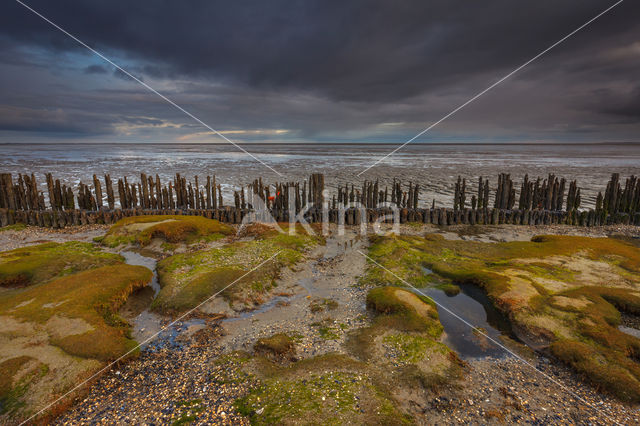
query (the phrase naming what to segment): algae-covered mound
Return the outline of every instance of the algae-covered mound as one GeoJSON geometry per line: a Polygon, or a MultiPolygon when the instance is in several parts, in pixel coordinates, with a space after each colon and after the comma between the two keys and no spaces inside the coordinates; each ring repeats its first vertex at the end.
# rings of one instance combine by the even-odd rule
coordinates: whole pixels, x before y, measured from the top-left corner
{"type": "Polygon", "coordinates": [[[378,323],[382,322],[395,328],[408,331],[416,331],[425,332],[434,338],[438,338],[442,332],[442,327],[440,323],[437,311],[432,301],[423,296],[417,295],[405,289],[389,286],[372,289],[367,295],[367,307],[371,308],[378,313],[383,315],[378,317],[378,323]]]}
{"type": "Polygon", "coordinates": [[[435,304],[430,299],[399,287],[387,286],[371,289],[367,296],[367,306],[375,312],[376,316],[372,325],[353,333],[348,341],[349,350],[360,359],[367,361],[389,372],[392,383],[399,387],[417,387],[423,389],[432,389],[436,386],[458,379],[462,374],[461,363],[456,354],[441,342],[443,335],[443,328],[440,322],[435,304]]]}
{"type": "Polygon", "coordinates": [[[260,381],[259,385],[252,388],[248,395],[236,401],[235,405],[239,412],[249,418],[252,424],[264,425],[271,424],[409,424],[409,419],[398,410],[395,404],[374,377],[376,373],[365,364],[343,355],[328,354],[303,360],[284,367],[259,358],[247,359],[242,360],[242,368],[260,381]]]}
{"type": "Polygon", "coordinates": [[[101,240],[102,244],[111,247],[116,247],[121,245],[136,244],[146,246],[155,238],[159,238],[169,243],[190,243],[200,240],[213,241],[234,233],[232,228],[213,219],[209,219],[199,216],[163,215],[150,215],[129,217],[122,219],[112,226],[107,233],[101,240]]]}
{"type": "MultiPolygon", "coordinates": [[[[375,238],[369,252],[371,258],[414,285],[423,285],[435,276],[455,284],[462,283],[478,285],[486,291],[493,303],[509,317],[521,338],[538,349],[549,348],[554,355],[587,376],[594,383],[612,392],[623,400],[640,401],[640,340],[618,330],[620,311],[635,315],[640,314],[640,250],[632,244],[617,239],[562,236],[540,236],[524,242],[490,243],[446,240],[437,234],[423,237],[409,236],[375,238]],[[428,268],[434,274],[425,274],[424,268],[428,268]]],[[[402,283],[399,279],[381,268],[371,265],[363,282],[373,284],[384,282],[402,283]]]]}
{"type": "Polygon", "coordinates": [[[235,365],[243,371],[249,381],[257,381],[250,389],[248,394],[236,401],[235,405],[239,412],[248,417],[252,424],[412,424],[414,419],[408,413],[412,408],[409,401],[418,392],[428,392],[436,386],[460,377],[461,367],[458,358],[440,341],[442,330],[435,307],[429,300],[397,287],[384,287],[371,290],[367,297],[367,304],[376,314],[371,326],[353,331],[346,348],[351,355],[330,353],[281,365],[282,358],[274,357],[274,353],[290,353],[296,342],[289,335],[278,334],[258,340],[255,346],[256,357],[235,356],[235,365]],[[412,394],[411,398],[401,397],[412,394]]]}
{"type": "Polygon", "coordinates": [[[87,270],[23,288],[6,289],[0,293],[0,422],[23,419],[43,408],[101,367],[107,361],[125,354],[136,346],[136,342],[129,338],[129,325],[117,316],[117,310],[134,290],[148,284],[153,273],[145,267],[117,263],[87,270]]]}
{"type": "Polygon", "coordinates": [[[77,272],[101,266],[115,264],[123,261],[122,257],[118,255],[104,252],[89,243],[77,242],[55,243],[51,242],[8,251],[0,252],[0,287],[22,287],[42,283],[63,276],[77,272]]]}
{"type": "Polygon", "coordinates": [[[280,333],[267,337],[258,339],[254,346],[255,353],[278,360],[285,359],[295,360],[296,350],[294,338],[284,333],[280,333]]]}
{"type": "Polygon", "coordinates": [[[261,232],[252,239],[244,239],[232,242],[216,248],[189,253],[182,253],[164,259],[158,262],[157,271],[162,289],[152,305],[152,309],[166,313],[182,312],[196,306],[212,295],[220,292],[221,297],[233,304],[251,305],[260,303],[263,294],[273,288],[282,268],[292,266],[303,259],[307,250],[323,241],[320,237],[307,234],[300,227],[293,236],[286,232],[261,232]]]}

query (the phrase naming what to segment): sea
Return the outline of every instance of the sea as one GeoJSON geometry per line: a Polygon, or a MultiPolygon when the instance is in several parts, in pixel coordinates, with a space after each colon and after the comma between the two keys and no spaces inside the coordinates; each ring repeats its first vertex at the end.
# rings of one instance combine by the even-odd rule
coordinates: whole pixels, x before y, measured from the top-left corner
{"type": "Polygon", "coordinates": [[[80,144],[0,144],[0,173],[36,173],[42,191],[46,189],[44,175],[50,172],[63,183],[76,187],[80,182],[91,184],[93,173],[101,177],[108,172],[114,180],[126,175],[129,181],[138,181],[141,172],[160,177],[164,182],[179,173],[189,179],[213,174],[222,186],[226,201],[232,202],[232,189],[237,189],[259,177],[266,183],[301,181],[313,173],[324,173],[326,185],[330,191],[346,184],[360,185],[365,180],[379,180],[383,186],[398,178],[404,184],[411,182],[420,184],[420,203],[422,207],[430,206],[433,200],[440,206],[452,206],[455,181],[459,175],[467,179],[468,201],[476,191],[478,176],[489,179],[491,187],[495,189],[499,172],[509,173],[518,188],[526,173],[531,180],[551,173],[569,180],[576,179],[581,190],[583,207],[593,207],[598,191],[604,191],[612,172],[620,173],[622,180],[631,175],[640,175],[640,144],[410,144],[388,156],[398,145],[388,144],[246,144],[242,146],[251,156],[231,144],[80,144]],[[365,171],[370,166],[383,157],[382,161],[365,171]]]}

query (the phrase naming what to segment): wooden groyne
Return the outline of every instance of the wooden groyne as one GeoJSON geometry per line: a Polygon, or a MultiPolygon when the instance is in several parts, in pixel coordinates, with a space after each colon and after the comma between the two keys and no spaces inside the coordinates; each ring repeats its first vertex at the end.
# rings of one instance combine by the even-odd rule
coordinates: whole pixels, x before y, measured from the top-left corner
{"type": "Polygon", "coordinates": [[[233,205],[225,205],[221,187],[214,176],[189,180],[179,174],[171,181],[163,183],[158,175],[141,174],[138,182],[129,182],[126,176],[115,183],[107,173],[101,181],[95,174],[90,185],[80,182],[75,189],[64,184],[50,174],[46,174],[46,193],[40,190],[34,174],[19,174],[16,180],[11,174],[3,173],[0,177],[0,226],[22,223],[53,228],[90,224],[112,224],[124,217],[142,215],[198,215],[237,225],[249,214],[255,219],[270,217],[284,222],[301,213],[308,222],[320,222],[326,217],[329,222],[356,225],[378,221],[389,223],[393,221],[429,223],[439,225],[470,224],[565,224],[587,226],[614,224],[640,225],[640,181],[634,176],[628,177],[622,185],[619,174],[613,173],[603,192],[598,193],[595,209],[580,209],[581,200],[580,191],[576,181],[569,182],[554,175],[533,180],[526,175],[516,192],[516,184],[508,174],[500,173],[490,205],[490,180],[479,176],[476,188],[468,188],[466,180],[459,177],[455,184],[453,207],[419,206],[420,183],[404,184],[398,180],[383,188],[378,181],[366,181],[361,184],[344,184],[331,193],[325,190],[324,174],[313,174],[304,182],[279,182],[268,186],[261,177],[233,192],[233,205]]]}

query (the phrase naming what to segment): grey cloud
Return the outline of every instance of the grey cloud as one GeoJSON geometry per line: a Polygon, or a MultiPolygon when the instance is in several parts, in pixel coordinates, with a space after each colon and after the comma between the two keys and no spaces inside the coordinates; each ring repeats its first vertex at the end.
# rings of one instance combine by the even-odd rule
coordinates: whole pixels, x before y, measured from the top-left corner
{"type": "Polygon", "coordinates": [[[104,66],[100,65],[93,64],[93,65],[88,66],[84,69],[84,73],[87,74],[105,74],[108,72],[106,68],[104,66]]]}
{"type": "MultiPolygon", "coordinates": [[[[55,2],[32,0],[29,4],[84,41],[121,62],[133,74],[158,88],[217,129],[276,128],[291,130],[283,137],[311,140],[375,138],[399,140],[410,137],[604,9],[610,3],[594,0],[516,2],[505,0],[474,2],[460,0],[389,2],[383,0],[230,2],[200,0],[186,3],[159,0],[143,2],[62,0],[55,2]],[[403,121],[404,125],[387,129],[379,123],[403,121]]],[[[636,24],[640,5],[636,2],[626,2],[442,125],[442,132],[476,135],[482,139],[498,133],[560,136],[562,131],[624,137],[638,129],[616,127],[637,117],[638,96],[619,89],[634,83],[640,70],[633,46],[640,41],[640,27],[636,24]]],[[[21,87],[1,89],[34,114],[36,124],[38,107],[76,111],[91,110],[100,131],[117,132],[119,122],[157,127],[170,122],[185,131],[200,130],[190,119],[143,89],[123,73],[105,64],[88,65],[83,61],[84,74],[107,73],[99,88],[70,74],[68,83],[55,85],[35,103],[20,95],[21,87]],[[125,117],[150,117],[148,123],[128,121],[125,117]]],[[[9,46],[91,56],[87,51],[18,5],[11,3],[0,18],[0,65],[6,63],[2,54],[9,46]]],[[[439,137],[444,133],[435,131],[421,140],[439,137]]],[[[54,78],[41,73],[43,81],[54,78]]]]}

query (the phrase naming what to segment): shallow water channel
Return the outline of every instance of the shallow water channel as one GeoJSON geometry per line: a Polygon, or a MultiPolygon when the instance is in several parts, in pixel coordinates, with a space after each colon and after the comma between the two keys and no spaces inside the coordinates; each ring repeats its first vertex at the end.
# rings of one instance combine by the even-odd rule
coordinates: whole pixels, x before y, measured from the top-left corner
{"type": "Polygon", "coordinates": [[[158,280],[156,269],[157,260],[153,258],[144,256],[132,251],[127,251],[119,253],[124,257],[127,264],[147,267],[154,273],[150,284],[134,292],[120,309],[119,313],[132,324],[132,337],[141,344],[142,349],[153,350],[168,346],[181,346],[176,339],[181,332],[203,327],[206,321],[199,319],[191,319],[184,321],[179,321],[163,330],[162,326],[166,322],[165,318],[150,311],[149,307],[161,289],[158,280]]]}
{"type": "MultiPolygon", "coordinates": [[[[442,290],[435,287],[430,287],[414,290],[414,292],[430,297],[437,303],[440,320],[445,331],[444,342],[464,359],[507,356],[508,352],[480,333],[480,331],[500,343],[502,335],[513,336],[509,322],[492,304],[482,289],[472,285],[460,285],[460,292],[456,295],[448,295],[442,290]]],[[[175,338],[183,331],[204,326],[204,320],[194,319],[178,322],[165,330],[161,330],[166,318],[149,311],[149,307],[161,289],[158,280],[156,269],[157,260],[131,251],[120,252],[128,264],[144,266],[153,271],[153,278],[149,285],[142,288],[133,293],[120,310],[120,314],[132,324],[132,338],[141,343],[158,334],[151,342],[143,344],[143,348],[152,350],[167,345],[171,346],[179,345],[175,338]]],[[[226,318],[230,322],[251,317],[256,314],[273,309],[283,302],[288,302],[300,295],[290,297],[276,296],[255,310],[238,313],[238,317],[226,318]]],[[[298,283],[312,295],[314,289],[313,283],[316,273],[314,269],[312,276],[307,281],[298,283]]],[[[340,245],[333,251],[343,251],[348,248],[340,245]]],[[[425,268],[424,273],[429,274],[433,272],[425,268]]]]}

